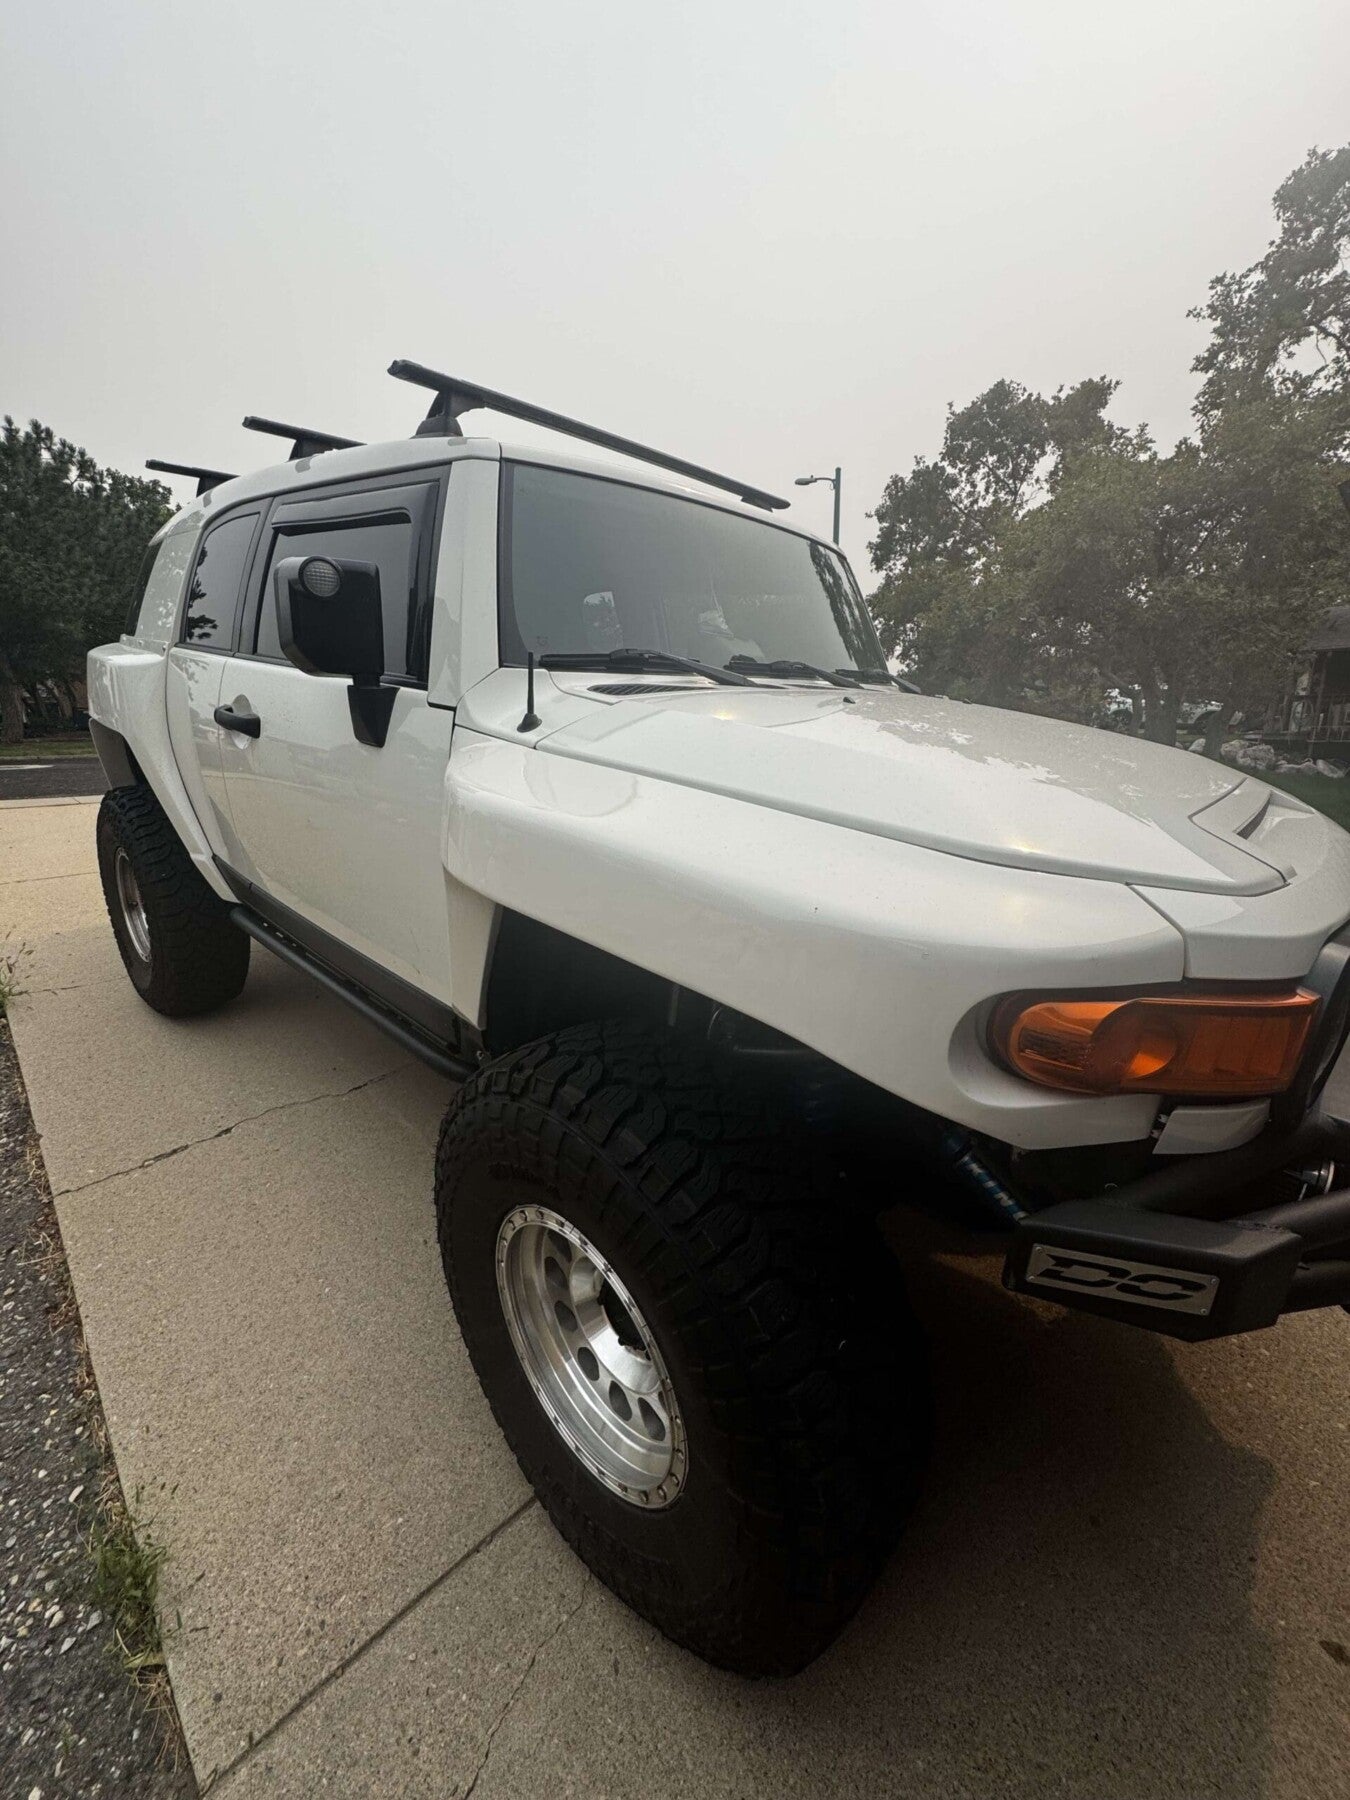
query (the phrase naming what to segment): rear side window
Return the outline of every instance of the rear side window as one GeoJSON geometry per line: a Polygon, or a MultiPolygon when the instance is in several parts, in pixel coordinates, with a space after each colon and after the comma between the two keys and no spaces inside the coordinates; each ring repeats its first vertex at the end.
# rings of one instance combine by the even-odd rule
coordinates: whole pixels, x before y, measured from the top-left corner
{"type": "Polygon", "coordinates": [[[184,583],[200,531],[201,514],[193,514],[170,528],[168,534],[148,551],[138,581],[138,591],[127,620],[127,634],[164,646],[172,641],[184,583]]]}
{"type": "Polygon", "coordinates": [[[229,517],[211,529],[203,540],[189,586],[180,640],[195,647],[229,650],[232,646],[237,609],[243,579],[259,514],[253,512],[229,517]]]}
{"type": "Polygon", "coordinates": [[[413,605],[416,580],[416,537],[410,513],[399,509],[372,516],[336,519],[319,524],[288,524],[275,532],[261,597],[255,646],[257,655],[277,660],[282,658],[274,598],[273,572],[277,563],[290,556],[328,555],[337,558],[373,563],[379,568],[386,674],[424,679],[425,671],[417,642],[417,608],[413,605]]]}
{"type": "Polygon", "coordinates": [[[136,636],[139,616],[144,595],[153,569],[163,543],[152,543],[147,549],[140,565],[131,598],[125,624],[125,633],[129,636],[136,636]]]}

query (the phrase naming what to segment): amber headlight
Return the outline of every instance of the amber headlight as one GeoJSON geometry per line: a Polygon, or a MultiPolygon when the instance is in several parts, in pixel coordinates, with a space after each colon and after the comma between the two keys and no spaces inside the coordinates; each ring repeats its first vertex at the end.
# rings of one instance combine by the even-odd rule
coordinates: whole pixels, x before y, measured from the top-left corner
{"type": "Polygon", "coordinates": [[[992,1048],[1008,1067],[1035,1083],[1059,1090],[1103,1095],[1141,1092],[1209,1098],[1272,1095],[1287,1089],[1298,1068],[1320,999],[1302,987],[1279,990],[1057,999],[1023,994],[1008,996],[996,1006],[990,1025],[992,1048]]]}

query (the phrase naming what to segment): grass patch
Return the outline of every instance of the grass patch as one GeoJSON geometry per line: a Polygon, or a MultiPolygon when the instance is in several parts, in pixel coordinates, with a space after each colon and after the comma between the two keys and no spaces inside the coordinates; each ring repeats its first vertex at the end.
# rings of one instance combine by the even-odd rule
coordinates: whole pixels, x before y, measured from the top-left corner
{"type": "Polygon", "coordinates": [[[164,1667],[157,1612],[159,1580],[167,1555],[166,1548],[155,1540],[151,1522],[137,1517],[142,1497],[138,1488],[130,1507],[124,1504],[114,1476],[106,1485],[100,1512],[88,1539],[94,1601],[112,1624],[121,1659],[127,1672],[137,1678],[164,1667]]]}
{"type": "Polygon", "coordinates": [[[70,757],[92,756],[96,754],[91,737],[86,732],[72,732],[54,736],[27,738],[16,744],[0,744],[0,762],[17,762],[46,761],[70,757]]]}
{"type": "Polygon", "coordinates": [[[1350,777],[1339,779],[1319,775],[1301,774],[1280,775],[1257,772],[1257,778],[1276,788],[1287,792],[1323,813],[1345,829],[1350,831],[1350,777]]]}
{"type": "Polygon", "coordinates": [[[13,942],[7,933],[0,943],[0,1018],[7,1013],[10,1002],[24,991],[20,985],[20,976],[22,964],[33,952],[23,941],[13,942]]]}

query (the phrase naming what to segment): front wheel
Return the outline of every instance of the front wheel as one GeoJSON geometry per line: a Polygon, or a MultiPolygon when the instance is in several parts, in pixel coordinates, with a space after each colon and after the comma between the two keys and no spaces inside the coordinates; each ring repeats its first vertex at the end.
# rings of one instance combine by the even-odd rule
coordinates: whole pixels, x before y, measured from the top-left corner
{"type": "Polygon", "coordinates": [[[846,1204],[806,1136],[697,1049],[669,1035],[620,1024],[577,1028],[529,1046],[485,1068],[462,1088],[442,1127],[437,1166],[437,1223],[452,1298],[472,1360],[504,1434],[554,1522],[596,1574],[640,1614],[707,1660],[747,1674],[786,1674],[804,1666],[829,1643],[859,1604],[912,1502],[923,1458],[930,1405],[922,1352],[894,1265],[871,1224],[846,1204]]]}

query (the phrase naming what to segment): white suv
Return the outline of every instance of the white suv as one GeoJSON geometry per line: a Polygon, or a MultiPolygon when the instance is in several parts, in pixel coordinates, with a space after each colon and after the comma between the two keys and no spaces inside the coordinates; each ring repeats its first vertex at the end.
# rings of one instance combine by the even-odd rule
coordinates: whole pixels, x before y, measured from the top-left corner
{"type": "Polygon", "coordinates": [[[916,1489],[929,1423],[923,1352],[874,1214],[902,1200],[1005,1236],[1010,1287],[1181,1337],[1218,1337],[1350,1298],[1350,1193],[1333,1190],[1350,1131],[1317,1108],[1350,1014],[1350,837],[1295,800],[1203,758],[1049,720],[921,696],[890,673],[853,574],[835,546],[766,516],[784,502],[680,461],[414,364],[394,369],[436,396],[417,436],[374,446],[297,430],[289,462],[235,480],[214,473],[153,543],[124,637],[88,659],[93,733],[110,780],[97,838],[112,923],[130,978],[150,1005],[175,1016],[222,1005],[242,988],[252,939],[300,966],[459,1083],[440,1137],[434,1194],[446,1273],[463,1334],[502,1429],[558,1527],[613,1590],[673,1637],[719,1664],[757,1674],[798,1669],[832,1638],[864,1593],[916,1489]],[[636,473],[460,434],[458,414],[482,403],[631,456],[636,473]]]}

